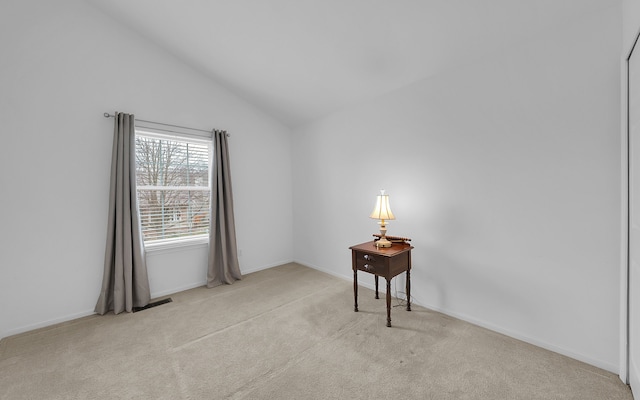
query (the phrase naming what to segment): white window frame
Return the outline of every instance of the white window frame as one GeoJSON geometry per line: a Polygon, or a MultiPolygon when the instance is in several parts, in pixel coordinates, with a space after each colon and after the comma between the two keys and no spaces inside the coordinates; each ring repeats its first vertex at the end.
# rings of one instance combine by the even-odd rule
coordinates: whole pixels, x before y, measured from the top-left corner
{"type": "MultiPolygon", "coordinates": [[[[135,126],[135,132],[136,138],[139,136],[154,138],[164,140],[170,140],[208,145],[208,176],[209,200],[211,203],[211,179],[213,155],[213,142],[211,137],[189,134],[182,134],[178,132],[167,133],[163,132],[159,132],[147,127],[141,127],[135,126]]],[[[143,244],[146,251],[153,251],[166,249],[181,248],[188,246],[193,246],[208,245],[209,241],[209,233],[205,233],[186,237],[161,239],[146,241],[143,240],[143,244]]],[[[180,190],[185,190],[194,189],[194,187],[186,186],[179,186],[180,190]]],[[[143,189],[153,189],[153,186],[142,186],[143,189]]],[[[136,194],[139,208],[140,199],[138,196],[138,190],[136,190],[136,194]]],[[[167,189],[165,185],[162,189],[167,189]]],[[[197,187],[198,190],[203,187],[197,187]]]]}

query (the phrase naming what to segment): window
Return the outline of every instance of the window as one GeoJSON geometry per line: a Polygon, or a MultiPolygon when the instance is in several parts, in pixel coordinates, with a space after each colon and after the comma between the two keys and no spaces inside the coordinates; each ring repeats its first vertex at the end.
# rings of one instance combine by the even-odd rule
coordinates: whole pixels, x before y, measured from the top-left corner
{"type": "Polygon", "coordinates": [[[138,202],[143,236],[145,246],[150,244],[179,243],[194,239],[206,240],[208,236],[210,212],[210,189],[209,170],[212,144],[211,140],[185,138],[181,136],[170,136],[136,129],[136,178],[138,202]]]}

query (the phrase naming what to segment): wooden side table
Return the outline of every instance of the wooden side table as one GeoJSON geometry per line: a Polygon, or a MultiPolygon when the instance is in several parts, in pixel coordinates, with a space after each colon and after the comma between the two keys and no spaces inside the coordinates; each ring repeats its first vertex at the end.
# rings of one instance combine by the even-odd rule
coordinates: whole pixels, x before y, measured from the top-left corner
{"type": "Polygon", "coordinates": [[[380,275],[386,279],[387,326],[391,328],[391,290],[390,285],[391,279],[402,272],[406,272],[406,287],[407,303],[406,310],[411,312],[410,303],[410,285],[411,251],[414,247],[407,243],[393,243],[392,247],[384,248],[375,246],[375,241],[372,241],[349,247],[352,251],[352,267],[354,274],[354,311],[358,313],[358,304],[357,300],[358,292],[357,274],[358,270],[374,274],[375,278],[375,298],[379,299],[378,290],[378,279],[380,275]]]}

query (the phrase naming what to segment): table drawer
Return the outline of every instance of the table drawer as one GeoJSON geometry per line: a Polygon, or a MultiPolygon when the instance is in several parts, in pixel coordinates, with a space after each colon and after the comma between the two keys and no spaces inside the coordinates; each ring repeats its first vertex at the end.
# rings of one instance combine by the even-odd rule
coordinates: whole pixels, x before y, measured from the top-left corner
{"type": "Polygon", "coordinates": [[[388,269],[388,265],[386,257],[375,255],[370,254],[362,252],[356,252],[356,268],[359,270],[382,275],[386,275],[388,269]]]}

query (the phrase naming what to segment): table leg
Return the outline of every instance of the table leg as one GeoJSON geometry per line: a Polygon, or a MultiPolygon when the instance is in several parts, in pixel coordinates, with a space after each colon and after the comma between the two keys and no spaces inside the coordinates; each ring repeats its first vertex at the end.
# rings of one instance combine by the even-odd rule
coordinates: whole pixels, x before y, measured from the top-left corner
{"type": "Polygon", "coordinates": [[[378,284],[379,279],[378,275],[375,275],[375,299],[379,299],[378,284]]]}
{"type": "Polygon", "coordinates": [[[387,327],[391,327],[391,319],[390,315],[391,311],[391,290],[390,279],[386,279],[387,283],[386,288],[386,293],[387,313],[387,327]]]}
{"type": "Polygon", "coordinates": [[[410,292],[411,288],[410,279],[410,269],[407,269],[406,274],[406,288],[407,304],[406,309],[407,311],[411,311],[411,305],[410,300],[411,302],[411,296],[410,292]]]}
{"type": "Polygon", "coordinates": [[[354,312],[358,312],[358,301],[357,303],[358,292],[357,273],[357,269],[354,269],[354,312]]]}

